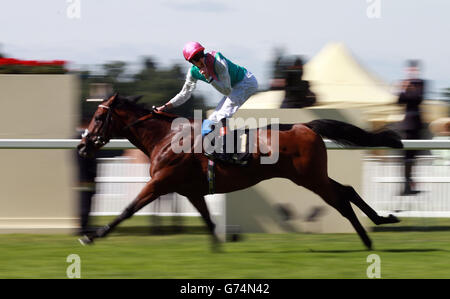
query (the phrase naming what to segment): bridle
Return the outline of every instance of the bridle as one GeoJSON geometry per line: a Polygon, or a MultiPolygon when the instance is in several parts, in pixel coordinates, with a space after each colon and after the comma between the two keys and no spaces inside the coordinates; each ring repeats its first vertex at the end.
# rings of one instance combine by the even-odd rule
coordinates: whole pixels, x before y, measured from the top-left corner
{"type": "MultiPolygon", "coordinates": [[[[110,140],[110,137],[107,136],[108,129],[112,120],[112,107],[109,107],[101,104],[97,106],[108,110],[105,122],[102,126],[102,129],[101,134],[94,136],[93,141],[96,146],[103,146],[107,144],[110,140]]],[[[81,136],[83,138],[88,138],[91,134],[88,129],[85,129],[85,130],[81,136]]]]}
{"type": "MultiPolygon", "coordinates": [[[[112,113],[113,107],[107,106],[101,104],[97,106],[100,108],[106,109],[108,110],[105,122],[103,123],[101,134],[95,136],[92,141],[93,141],[96,146],[100,146],[100,147],[105,145],[110,141],[110,137],[108,137],[108,131],[110,124],[112,121],[112,113]]],[[[155,106],[152,107],[152,112],[149,114],[142,116],[144,117],[139,118],[123,128],[124,131],[129,129],[138,123],[139,123],[146,120],[151,117],[154,112],[157,111],[155,106]]],[[[88,129],[85,129],[85,130],[81,136],[83,138],[88,138],[91,134],[88,129]]]]}

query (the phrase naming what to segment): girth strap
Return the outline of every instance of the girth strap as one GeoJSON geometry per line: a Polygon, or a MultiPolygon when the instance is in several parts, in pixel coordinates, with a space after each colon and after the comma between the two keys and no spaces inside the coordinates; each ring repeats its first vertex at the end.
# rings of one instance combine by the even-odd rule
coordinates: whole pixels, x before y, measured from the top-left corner
{"type": "Polygon", "coordinates": [[[208,169],[207,173],[208,185],[208,194],[214,194],[215,192],[215,179],[214,166],[215,164],[213,160],[209,160],[208,158],[208,169]]]}

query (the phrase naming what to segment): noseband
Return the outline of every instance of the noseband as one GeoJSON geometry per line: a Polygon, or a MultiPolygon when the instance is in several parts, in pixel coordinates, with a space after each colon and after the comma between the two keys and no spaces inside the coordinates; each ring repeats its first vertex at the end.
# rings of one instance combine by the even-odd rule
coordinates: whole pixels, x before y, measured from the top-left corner
{"type": "MultiPolygon", "coordinates": [[[[100,105],[97,107],[103,108],[108,110],[105,123],[103,124],[101,134],[96,136],[94,136],[93,141],[96,146],[103,146],[107,144],[108,143],[110,139],[107,135],[108,128],[111,122],[112,118],[112,108],[104,105],[100,105]]],[[[82,138],[86,138],[90,136],[91,134],[88,129],[85,129],[85,130],[81,136],[82,138]]]]}
{"type": "Polygon", "coordinates": [[[103,105],[99,105],[99,107],[103,108],[108,110],[105,123],[103,126],[102,130],[102,134],[96,138],[95,143],[99,145],[103,146],[109,142],[110,138],[107,136],[107,132],[109,127],[112,120],[112,109],[110,109],[110,107],[103,105]]]}

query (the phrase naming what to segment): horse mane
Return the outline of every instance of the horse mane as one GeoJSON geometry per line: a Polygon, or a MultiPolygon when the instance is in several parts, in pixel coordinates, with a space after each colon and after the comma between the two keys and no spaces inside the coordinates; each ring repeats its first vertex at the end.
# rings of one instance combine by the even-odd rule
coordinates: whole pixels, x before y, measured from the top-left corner
{"type": "Polygon", "coordinates": [[[151,109],[144,103],[139,103],[137,102],[140,97],[135,97],[138,100],[133,100],[134,97],[126,97],[118,95],[116,101],[115,108],[122,108],[129,109],[137,113],[140,117],[148,115],[150,117],[156,117],[159,119],[171,121],[181,116],[175,114],[154,110],[156,109],[151,109]]]}
{"type": "Polygon", "coordinates": [[[144,104],[142,103],[136,103],[138,102],[132,100],[127,97],[122,97],[124,96],[117,95],[116,99],[115,100],[115,107],[118,108],[126,108],[131,109],[131,110],[140,114],[149,114],[153,111],[144,104]]]}

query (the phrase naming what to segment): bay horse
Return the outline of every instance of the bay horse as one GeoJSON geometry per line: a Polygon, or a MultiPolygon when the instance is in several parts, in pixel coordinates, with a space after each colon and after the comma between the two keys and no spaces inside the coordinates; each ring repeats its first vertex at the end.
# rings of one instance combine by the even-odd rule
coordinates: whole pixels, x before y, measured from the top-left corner
{"type": "MultiPolygon", "coordinates": [[[[270,140],[271,130],[267,128],[258,130],[257,138],[261,138],[264,130],[265,146],[271,151],[279,151],[278,161],[274,164],[260,164],[258,158],[263,154],[258,150],[246,166],[235,165],[218,162],[215,167],[215,193],[226,193],[247,188],[261,181],[276,177],[288,179],[298,185],[306,188],[317,194],[328,204],[335,208],[344,217],[349,220],[368,250],[372,248],[371,240],[355,214],[350,203],[356,204],[376,225],[400,222],[394,215],[384,217],[377,214],[357,193],[351,186],[345,186],[330,178],[327,171],[327,151],[322,137],[330,139],[344,145],[357,145],[361,146],[402,148],[403,144],[395,132],[388,130],[377,132],[369,132],[353,125],[333,120],[315,120],[307,123],[280,126],[279,133],[278,148],[273,147],[270,140]]],[[[123,137],[127,139],[150,158],[150,180],[131,203],[111,223],[80,239],[81,244],[92,244],[95,239],[104,237],[123,221],[162,195],[175,192],[185,196],[199,212],[206,224],[212,237],[213,249],[217,249],[220,241],[215,233],[215,225],[211,219],[204,197],[209,191],[207,175],[208,169],[208,158],[202,153],[188,152],[175,153],[171,148],[171,142],[178,129],[171,129],[171,123],[177,116],[172,114],[148,109],[137,103],[137,98],[128,98],[115,94],[99,105],[77,148],[80,156],[91,156],[113,137],[123,137]]],[[[190,120],[191,129],[202,125],[190,120]]]]}

